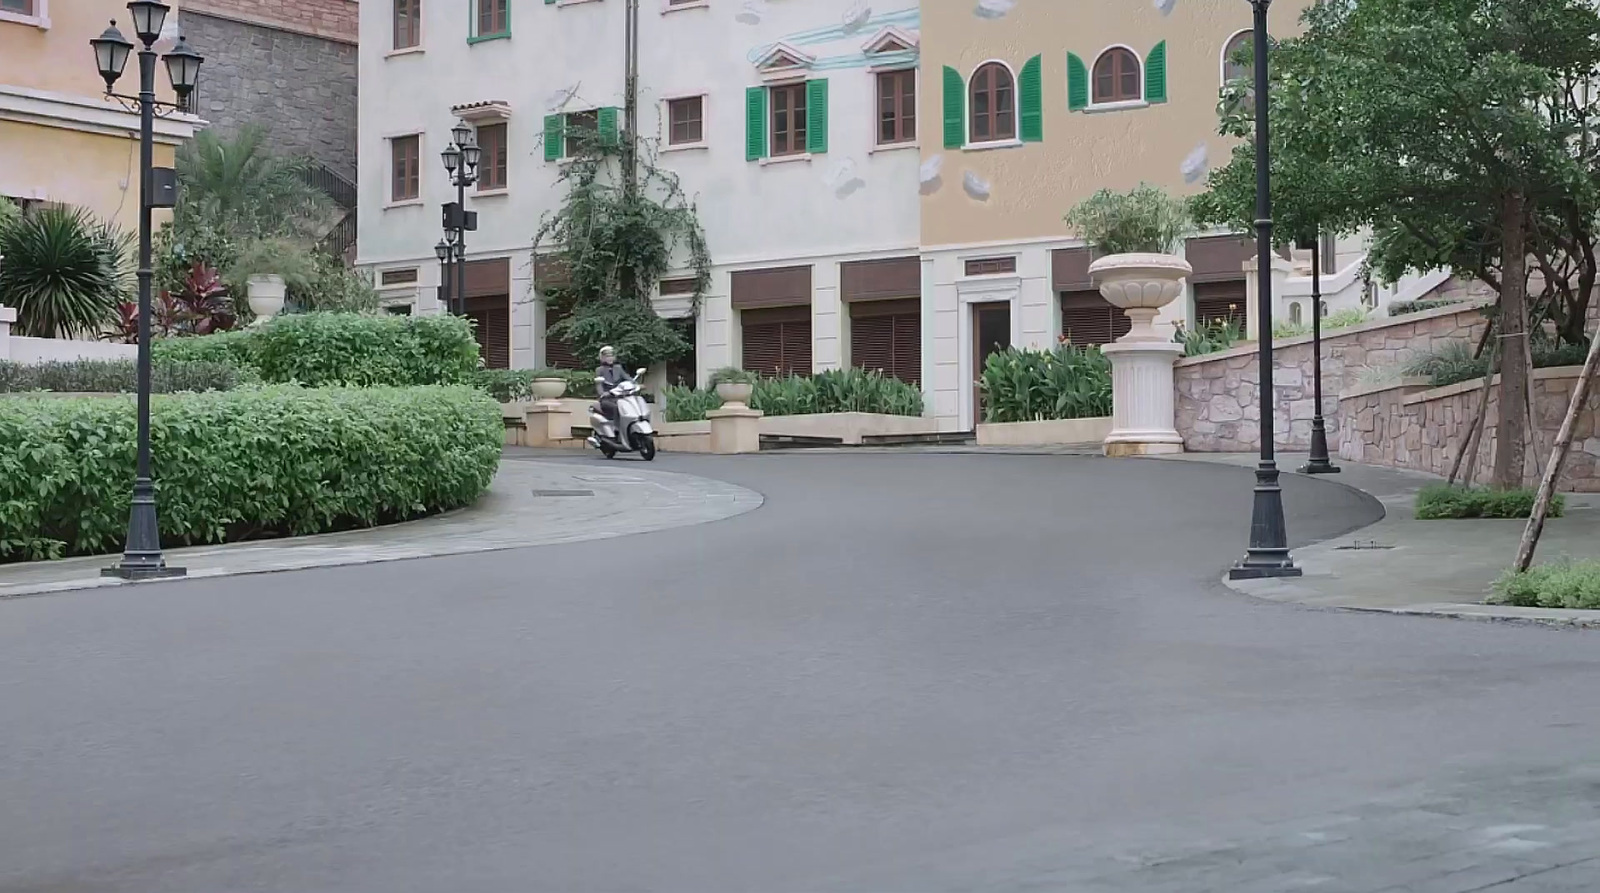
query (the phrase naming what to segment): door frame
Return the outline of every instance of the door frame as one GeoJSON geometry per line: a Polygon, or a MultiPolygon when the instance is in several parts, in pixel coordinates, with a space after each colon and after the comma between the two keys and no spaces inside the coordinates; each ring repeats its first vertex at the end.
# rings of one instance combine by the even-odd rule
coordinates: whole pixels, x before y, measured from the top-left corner
{"type": "Polygon", "coordinates": [[[960,384],[957,388],[959,430],[975,431],[977,416],[974,394],[977,371],[975,367],[975,311],[971,305],[980,304],[1009,303],[1012,346],[1022,343],[1021,315],[1020,310],[1021,276],[1005,275],[957,282],[958,367],[960,384]]]}

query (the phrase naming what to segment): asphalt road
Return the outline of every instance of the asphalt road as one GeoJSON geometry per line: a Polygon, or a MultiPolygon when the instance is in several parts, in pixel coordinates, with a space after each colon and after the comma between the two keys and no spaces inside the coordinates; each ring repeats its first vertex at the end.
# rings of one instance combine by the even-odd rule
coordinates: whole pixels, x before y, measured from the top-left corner
{"type": "MultiPolygon", "coordinates": [[[[1600,642],[1592,633],[1321,611],[1248,600],[1214,582],[1246,543],[1249,472],[1216,466],[1061,457],[847,453],[718,459],[662,455],[659,466],[729,480],[765,493],[763,509],[718,523],[614,539],[480,555],[37,597],[0,603],[0,889],[4,893],[315,891],[1035,891],[1590,891],[1600,889],[1600,642]]],[[[1290,530],[1298,542],[1332,536],[1376,518],[1376,505],[1334,483],[1286,477],[1290,530]]]]}

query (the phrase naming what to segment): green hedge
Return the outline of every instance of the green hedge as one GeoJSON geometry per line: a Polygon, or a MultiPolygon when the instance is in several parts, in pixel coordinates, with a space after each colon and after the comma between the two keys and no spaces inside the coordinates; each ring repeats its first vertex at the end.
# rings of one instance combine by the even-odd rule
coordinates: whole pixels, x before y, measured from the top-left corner
{"type": "Polygon", "coordinates": [[[1528,607],[1568,609],[1600,609],[1600,563],[1592,559],[1578,562],[1566,561],[1534,567],[1523,573],[1509,571],[1496,582],[1491,603],[1528,607]]]}
{"type": "Polygon", "coordinates": [[[483,368],[476,371],[472,379],[473,383],[502,403],[532,398],[532,381],[541,378],[560,378],[566,382],[564,397],[590,398],[594,396],[594,371],[549,369],[526,370],[498,369],[483,368]]]}
{"type": "Polygon", "coordinates": [[[266,383],[297,383],[310,387],[335,386],[399,386],[465,383],[471,381],[479,366],[479,349],[467,319],[448,315],[409,317],[386,314],[308,313],[281,316],[243,330],[199,337],[162,339],[153,344],[156,357],[166,360],[198,360],[230,363],[253,370],[266,383]]]}
{"type": "MultiPolygon", "coordinates": [[[[133,360],[79,360],[26,364],[0,361],[0,393],[19,393],[41,391],[64,393],[131,393],[137,391],[137,366],[133,360]]],[[[153,364],[151,381],[153,393],[225,391],[254,380],[252,372],[232,364],[206,361],[165,361],[153,364]]]]}
{"type": "Polygon", "coordinates": [[[1443,307],[1464,303],[1463,300],[1426,299],[1414,301],[1398,301],[1389,303],[1387,311],[1389,316],[1394,317],[1416,313],[1443,307]]]}
{"type": "MultiPolygon", "coordinates": [[[[846,370],[830,370],[811,376],[789,376],[755,380],[749,406],[770,416],[780,416],[848,412],[919,416],[923,413],[922,393],[917,387],[877,371],[851,368],[846,370]]],[[[707,412],[721,407],[722,401],[713,390],[696,390],[675,386],[666,388],[664,420],[670,422],[703,420],[707,412]]],[[[731,376],[719,375],[714,377],[729,382],[731,376]]]]}
{"type": "MultiPolygon", "coordinates": [[[[499,464],[504,428],[498,405],[481,391],[463,387],[305,389],[292,385],[158,397],[152,404],[152,442],[164,544],[172,546],[355,528],[402,520],[470,504],[486,489],[499,464]]],[[[133,399],[16,398],[0,402],[0,500],[0,562],[114,552],[123,542],[135,456],[135,416],[133,399]]]]}
{"type": "Polygon", "coordinates": [[[1062,344],[1049,351],[1012,348],[992,353],[985,364],[980,381],[985,421],[997,423],[1103,417],[1111,415],[1112,386],[1109,360],[1096,348],[1062,344]]]}
{"type": "MultiPolygon", "coordinates": [[[[1498,519],[1527,519],[1531,513],[1537,492],[1530,488],[1495,490],[1487,488],[1452,486],[1445,484],[1431,484],[1420,491],[1416,499],[1415,517],[1420,520],[1479,518],[1498,519]]],[[[1549,509],[1549,517],[1559,517],[1564,513],[1565,501],[1561,494],[1554,494],[1549,509]]]]}

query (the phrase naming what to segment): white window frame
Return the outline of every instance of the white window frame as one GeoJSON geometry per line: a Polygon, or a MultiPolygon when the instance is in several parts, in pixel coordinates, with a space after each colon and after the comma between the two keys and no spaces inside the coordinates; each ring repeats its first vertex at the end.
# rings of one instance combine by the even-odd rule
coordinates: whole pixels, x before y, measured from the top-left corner
{"type": "Polygon", "coordinates": [[[1144,108],[1149,107],[1147,82],[1144,56],[1127,44],[1115,43],[1108,45],[1095,55],[1088,68],[1088,87],[1090,103],[1082,110],[1089,113],[1144,108]],[[1139,78],[1139,95],[1137,99],[1100,102],[1094,101],[1095,72],[1099,62],[1107,53],[1115,49],[1124,49],[1132,54],[1136,62],[1136,68],[1139,78]]]}
{"type": "Polygon", "coordinates": [[[663,152],[705,150],[709,148],[710,116],[710,101],[708,92],[703,90],[669,94],[661,98],[660,111],[663,131],[659,150],[663,152]],[[701,139],[695,142],[671,143],[672,124],[671,113],[671,103],[675,101],[698,98],[701,102],[701,120],[702,130],[701,139]]]}
{"type": "Polygon", "coordinates": [[[0,23],[14,23],[33,27],[43,30],[49,30],[51,26],[49,15],[49,0],[34,0],[34,13],[30,15],[18,13],[12,11],[0,9],[0,23]]]}

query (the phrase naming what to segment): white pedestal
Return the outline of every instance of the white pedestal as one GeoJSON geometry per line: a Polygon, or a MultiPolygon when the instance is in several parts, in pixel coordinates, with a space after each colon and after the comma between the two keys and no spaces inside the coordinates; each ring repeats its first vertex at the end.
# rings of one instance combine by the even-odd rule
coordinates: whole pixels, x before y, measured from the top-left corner
{"type": "Polygon", "coordinates": [[[1120,340],[1100,348],[1111,362],[1113,382],[1113,413],[1112,430],[1103,443],[1106,456],[1134,456],[1179,453],[1183,451],[1183,440],[1175,428],[1175,391],[1173,365],[1183,351],[1182,346],[1170,342],[1120,340]]]}
{"type": "Polygon", "coordinates": [[[10,342],[10,330],[17,318],[17,310],[0,304],[0,360],[7,360],[11,357],[10,342]]]}
{"type": "Polygon", "coordinates": [[[536,401],[525,411],[525,445],[539,447],[556,445],[560,441],[568,440],[572,437],[571,428],[571,415],[560,400],[536,401]]]}
{"type": "Polygon", "coordinates": [[[724,407],[707,413],[707,417],[710,422],[710,440],[711,452],[717,454],[737,454],[758,452],[760,447],[759,434],[759,420],[764,413],[741,405],[725,405],[724,407]]]}

